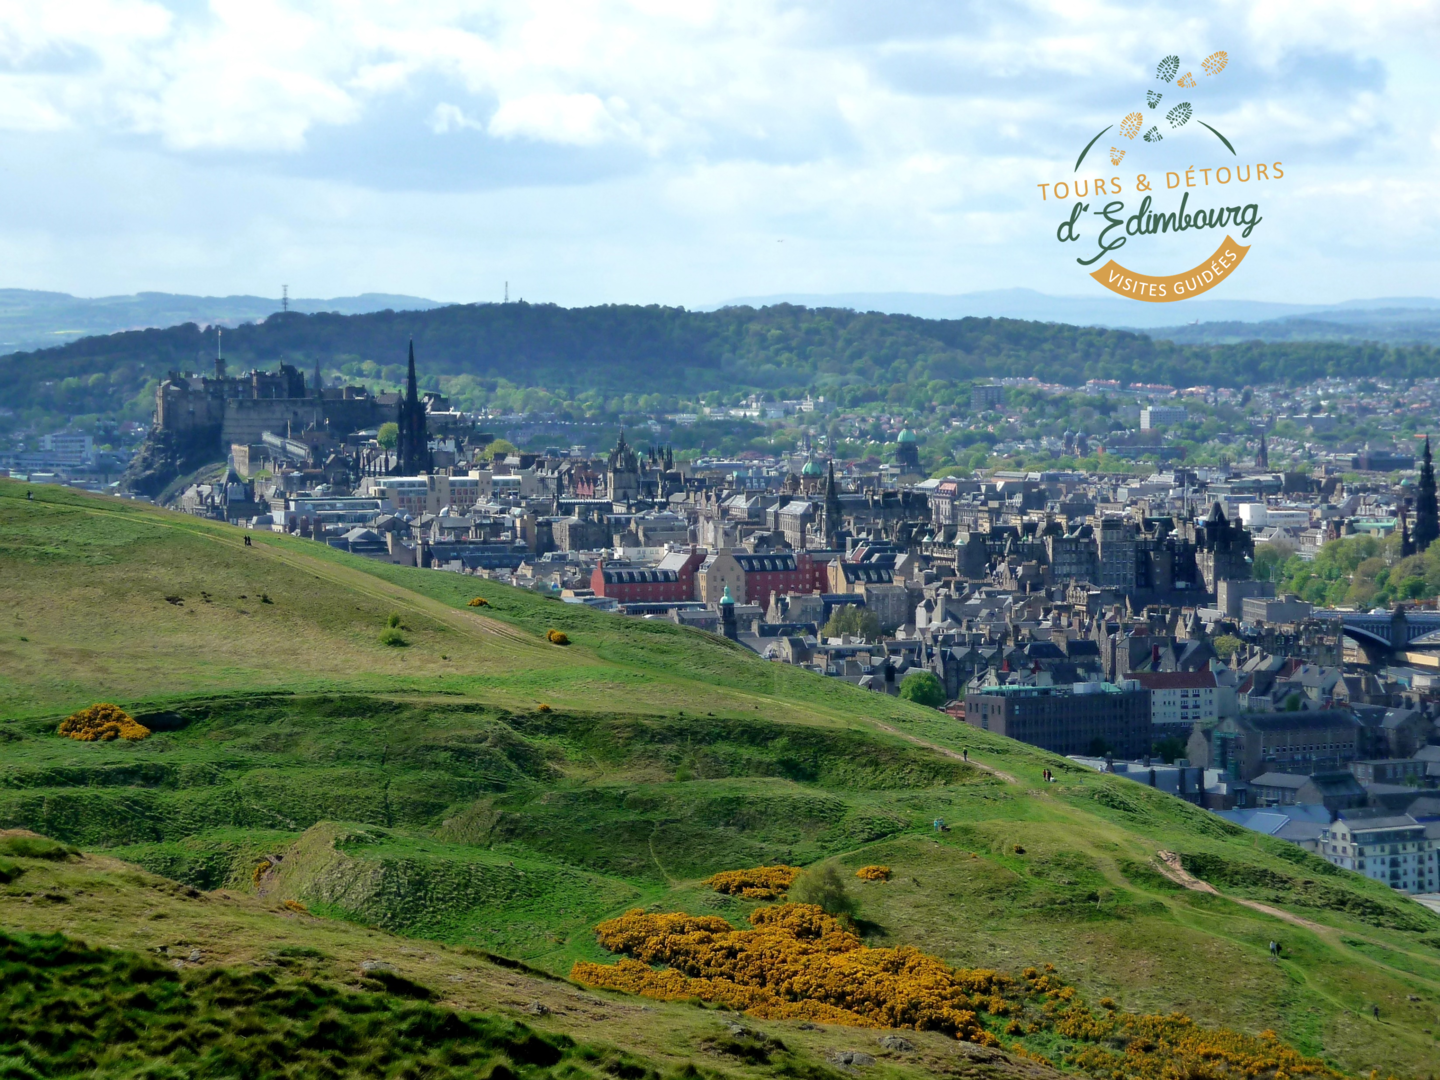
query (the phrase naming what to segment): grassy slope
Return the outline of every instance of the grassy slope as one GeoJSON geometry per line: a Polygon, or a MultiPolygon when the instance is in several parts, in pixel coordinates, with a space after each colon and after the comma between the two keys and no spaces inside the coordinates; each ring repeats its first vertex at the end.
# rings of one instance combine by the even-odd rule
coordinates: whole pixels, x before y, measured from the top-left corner
{"type": "MultiPolygon", "coordinates": [[[[132,998],[135,968],[169,968],[198,1006],[179,1030],[198,1046],[214,1043],[235,1054],[217,1074],[239,1074],[234,1058],[269,1066],[272,1038],[282,1038],[280,1075],[333,1075],[294,1028],[310,1018],[289,1004],[291,998],[343,997],[340,1020],[381,1022],[391,1032],[415,1005],[416,987],[433,993],[433,1011],[479,1017],[480,1039],[445,1024],[407,1053],[421,1069],[387,1075],[486,1075],[485,1059],[505,1053],[521,1022],[563,1049],[571,1077],[607,1075],[625,1080],[658,1080],[658,1074],[679,1075],[693,1061],[706,1076],[758,1077],[777,1074],[821,1080],[839,1076],[823,1062],[827,1051],[860,1047],[884,1059],[884,1074],[900,1080],[954,1070],[976,1051],[937,1034],[910,1034],[921,1053],[902,1057],[881,1053],[872,1034],[834,1028],[798,1030],[788,1025],[745,1023],[784,1044],[784,1050],[728,1032],[734,1014],[592,992],[468,950],[409,939],[344,921],[320,918],[232,890],[201,894],[103,855],[88,854],[63,860],[5,857],[8,867],[22,871],[0,894],[0,1069],[8,1065],[4,1048],[16,1031],[70,1023],[81,1054],[97,1054],[107,1076],[130,1075],[135,1057],[130,1039],[112,1038],[116,998],[132,998]],[[50,995],[6,997],[20,984],[17,951],[4,940],[16,927],[124,951],[108,961],[91,957],[50,995]],[[375,960],[391,967],[399,994],[371,995],[380,989],[362,966],[375,960]],[[85,1022],[70,1009],[34,1007],[58,996],[81,1002],[105,996],[85,1022]],[[456,1041],[476,1056],[469,1062],[447,1060],[456,1041]],[[235,984],[262,980],[261,995],[235,991],[235,984]],[[218,1004],[207,982],[229,991],[218,1004]]],[[[147,1030],[153,1056],[161,1058],[165,1043],[181,1046],[165,1063],[179,1070],[145,1075],[197,1075],[180,1038],[147,1030]]],[[[1045,1078],[1049,1070],[997,1058],[981,1075],[1045,1078]]],[[[157,1017],[132,1012],[124,1018],[141,1030],[149,1029],[157,1017]]],[[[373,1052],[387,1043],[372,1032],[361,1050],[373,1052]]],[[[163,992],[147,995],[162,1005],[171,996],[163,992]]],[[[173,1019],[173,1009],[156,1009],[162,1019],[173,1019]]],[[[357,1073],[369,1062],[351,1062],[357,1073]]]]}
{"type": "MultiPolygon", "coordinates": [[[[1109,993],[1131,1008],[1182,1009],[1199,1019],[1253,1031],[1269,1026],[1307,1052],[1323,1051],[1348,1070],[1421,1074],[1440,1049],[1440,921],[1381,887],[1304,859],[1290,846],[1234,830],[1190,807],[898,702],[756,660],[721,640],[663,624],[624,620],[468,578],[372,564],[289,538],[261,536],[247,550],[237,530],[45,487],[31,504],[16,485],[0,481],[0,766],[0,826],[25,826],[124,856],[179,879],[249,891],[259,854],[288,856],[260,880],[260,892],[413,935],[496,950],[562,973],[576,957],[601,958],[588,929],[598,917],[637,902],[743,916],[748,905],[699,890],[695,880],[714,870],[774,859],[887,862],[898,871],[891,884],[856,886],[875,940],[915,943],[955,963],[1013,968],[1051,961],[1092,1000],[1109,993]],[[188,726],[130,746],[64,744],[49,734],[55,716],[101,698],[182,714],[188,726]],[[1153,868],[1157,848],[1180,851],[1225,893],[1272,902],[1315,925],[1301,928],[1225,899],[1177,889],[1153,868]],[[877,722],[1003,768],[1020,781],[1010,786],[877,729],[877,722]],[[400,613],[410,647],[386,648],[376,638],[389,612],[400,613]],[[542,643],[551,625],[571,634],[569,649],[542,643]],[[1278,936],[1289,957],[1271,965],[1264,946],[1278,936]],[[463,605],[477,593],[492,602],[484,615],[463,605]],[[1046,764],[1060,771],[1061,784],[1038,782],[1046,764]],[[952,825],[946,834],[927,827],[939,815],[952,825]]],[[[3,924],[31,926],[37,910],[5,905],[3,924]]]]}

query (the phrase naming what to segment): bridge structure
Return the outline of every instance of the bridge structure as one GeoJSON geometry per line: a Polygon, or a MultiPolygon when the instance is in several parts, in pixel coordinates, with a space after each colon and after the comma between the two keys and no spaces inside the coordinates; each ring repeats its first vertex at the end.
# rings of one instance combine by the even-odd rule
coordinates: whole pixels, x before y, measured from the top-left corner
{"type": "MultiPolygon", "coordinates": [[[[1379,613],[1341,612],[1335,613],[1341,624],[1341,632],[1364,647],[1389,651],[1402,651],[1413,648],[1440,648],[1440,612],[1409,611],[1398,607],[1391,612],[1379,613]]],[[[1322,616],[1323,612],[1315,611],[1315,616],[1322,616]]]]}

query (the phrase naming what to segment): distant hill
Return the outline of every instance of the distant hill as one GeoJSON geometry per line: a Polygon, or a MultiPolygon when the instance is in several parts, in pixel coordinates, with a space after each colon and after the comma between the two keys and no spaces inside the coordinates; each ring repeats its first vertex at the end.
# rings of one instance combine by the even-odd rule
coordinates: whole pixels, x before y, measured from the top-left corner
{"type": "MultiPolygon", "coordinates": [[[[413,339],[422,374],[542,387],[570,399],[588,390],[636,395],[750,388],[797,394],[809,391],[883,395],[893,386],[1029,375],[1077,386],[1092,378],[1186,386],[1201,384],[1240,387],[1270,382],[1303,383],[1324,375],[1432,376],[1440,356],[1436,346],[1376,345],[1335,341],[1181,345],[1135,332],[1010,319],[972,318],[944,320],[787,305],[694,312],[679,308],[610,305],[575,309],[522,303],[455,305],[428,310],[347,315],[288,313],[224,332],[225,353],[233,370],[290,362],[308,371],[317,361],[327,372],[371,361],[383,378],[400,378],[408,340],[413,339]]],[[[0,405],[19,411],[64,415],[150,411],[142,390],[168,370],[209,371],[216,351],[216,331],[192,324],[89,338],[55,349],[0,357],[0,405]]]]}
{"type": "MultiPolygon", "coordinates": [[[[84,299],[64,293],[17,289],[0,289],[0,352],[51,347],[85,336],[139,329],[176,326],[188,322],[234,326],[242,322],[262,320],[283,308],[280,298],[239,295],[216,297],[149,292],[84,299]]],[[[384,310],[422,310],[441,306],[437,301],[397,294],[369,293],[356,296],[325,299],[291,298],[289,309],[303,313],[324,312],[360,314],[384,310]]]]}
{"type": "Polygon", "coordinates": [[[1440,323],[1440,300],[1421,297],[1353,300],[1329,306],[1240,300],[1192,300],[1180,305],[1138,303],[1102,293],[1086,296],[1052,296],[1024,287],[953,295],[903,292],[812,294],[791,293],[732,299],[719,306],[763,306],[788,303],[820,308],[837,307],[934,319],[993,317],[1148,331],[1152,336],[1181,341],[1247,340],[1245,327],[1256,326],[1254,337],[1263,340],[1331,340],[1335,327],[1313,326],[1308,320],[1343,323],[1351,329],[1344,340],[1433,341],[1434,326],[1440,323]],[[1205,328],[1224,326],[1211,335],[1205,328]],[[1286,330],[1275,329],[1284,322],[1286,330]]]}
{"type": "Polygon", "coordinates": [[[1267,320],[1257,323],[1230,321],[1177,326],[1151,331],[1152,335],[1184,344],[1224,344],[1245,341],[1285,342],[1296,341],[1371,342],[1390,344],[1440,344],[1440,310],[1394,308],[1374,310],[1339,310],[1267,320]]]}

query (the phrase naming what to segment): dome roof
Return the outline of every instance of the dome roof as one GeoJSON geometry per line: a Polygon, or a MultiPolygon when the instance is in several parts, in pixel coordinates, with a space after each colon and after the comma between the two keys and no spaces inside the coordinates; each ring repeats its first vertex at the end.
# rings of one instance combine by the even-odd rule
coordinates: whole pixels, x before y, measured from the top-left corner
{"type": "Polygon", "coordinates": [[[801,475],[808,477],[817,477],[823,475],[824,471],[818,462],[813,460],[808,460],[801,469],[801,475]]]}
{"type": "Polygon", "coordinates": [[[896,441],[899,443],[914,443],[918,441],[916,435],[910,429],[906,428],[901,430],[896,441]]]}

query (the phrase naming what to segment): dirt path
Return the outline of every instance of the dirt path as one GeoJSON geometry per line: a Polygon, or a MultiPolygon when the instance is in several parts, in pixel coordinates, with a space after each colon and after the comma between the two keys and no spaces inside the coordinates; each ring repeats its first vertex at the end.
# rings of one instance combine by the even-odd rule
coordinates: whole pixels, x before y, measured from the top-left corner
{"type": "Polygon", "coordinates": [[[871,721],[876,727],[905,739],[917,745],[930,749],[950,758],[963,761],[995,776],[1010,784],[1018,784],[1017,779],[1012,775],[961,753],[898,730],[894,727],[878,721],[871,721]]]}
{"type": "MultiPolygon", "coordinates": [[[[1194,876],[1184,869],[1179,854],[1161,849],[1157,853],[1161,873],[1172,880],[1190,890],[1219,896],[1224,895],[1208,883],[1194,876]]],[[[1301,927],[1317,932],[1325,932],[1330,928],[1269,905],[1253,900],[1226,896],[1233,902],[1301,927]]]]}

